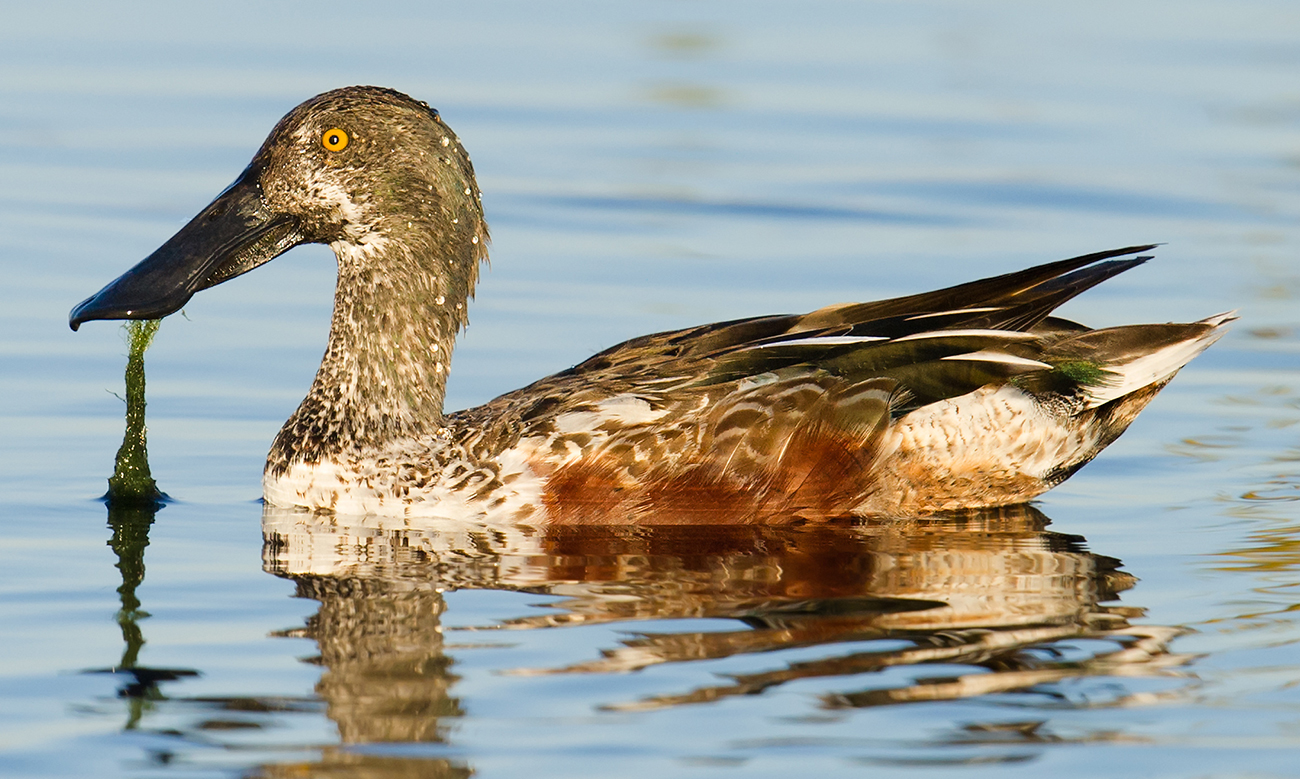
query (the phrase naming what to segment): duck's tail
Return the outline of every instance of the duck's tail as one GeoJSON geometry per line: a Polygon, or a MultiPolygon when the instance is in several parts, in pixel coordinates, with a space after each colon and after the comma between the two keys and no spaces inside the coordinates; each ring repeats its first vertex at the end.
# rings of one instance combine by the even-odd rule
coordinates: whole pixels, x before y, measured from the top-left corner
{"type": "Polygon", "coordinates": [[[1049,361],[1060,364],[1076,359],[1081,366],[1091,366],[1097,370],[1095,378],[1080,381],[1087,399],[1087,408],[1096,408],[1153,385],[1166,383],[1184,366],[1225,334],[1227,324],[1236,319],[1235,312],[1225,312],[1191,323],[1132,325],[1094,330],[1059,342],[1051,348],[1049,361]]]}
{"type": "Polygon", "coordinates": [[[1136,325],[1092,331],[1074,341],[1090,342],[1092,361],[1103,368],[1097,380],[1081,383],[1086,399],[1086,408],[1073,419],[1075,428],[1087,432],[1091,445],[1077,453],[1076,457],[1061,464],[1043,477],[1045,489],[1054,486],[1070,476],[1118,438],[1152,399],[1163,389],[1181,368],[1227,333],[1226,325],[1236,319],[1235,312],[1225,312],[1188,324],[1136,325]]]}

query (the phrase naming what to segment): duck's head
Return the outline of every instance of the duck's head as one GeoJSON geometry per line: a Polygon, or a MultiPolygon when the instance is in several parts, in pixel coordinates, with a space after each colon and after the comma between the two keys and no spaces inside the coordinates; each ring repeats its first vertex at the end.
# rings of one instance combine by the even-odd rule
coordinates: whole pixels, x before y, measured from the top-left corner
{"type": "Polygon", "coordinates": [[[246,169],[236,181],[155,252],[70,312],[71,329],[90,319],[155,319],[178,311],[194,293],[247,272],[301,243],[332,244],[344,270],[381,284],[385,275],[396,275],[393,263],[417,265],[399,272],[425,277],[430,297],[462,298],[472,291],[479,261],[486,258],[487,232],[472,166],[457,137],[428,105],[392,90],[374,87],[349,87],[322,94],[296,107],[278,123],[246,169]]]}

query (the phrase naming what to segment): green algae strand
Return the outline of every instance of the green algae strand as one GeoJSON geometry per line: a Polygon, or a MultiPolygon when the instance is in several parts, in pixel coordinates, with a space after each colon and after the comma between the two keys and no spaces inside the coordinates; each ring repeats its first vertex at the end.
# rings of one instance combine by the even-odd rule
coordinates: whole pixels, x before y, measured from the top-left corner
{"type": "Polygon", "coordinates": [[[158,329],[161,320],[128,321],[124,326],[129,342],[129,354],[125,373],[126,395],[126,427],[123,441],[116,455],[114,474],[108,480],[109,487],[105,500],[112,506],[155,504],[165,499],[166,495],[159,490],[152,476],[148,462],[145,419],[145,379],[144,356],[158,329]]]}

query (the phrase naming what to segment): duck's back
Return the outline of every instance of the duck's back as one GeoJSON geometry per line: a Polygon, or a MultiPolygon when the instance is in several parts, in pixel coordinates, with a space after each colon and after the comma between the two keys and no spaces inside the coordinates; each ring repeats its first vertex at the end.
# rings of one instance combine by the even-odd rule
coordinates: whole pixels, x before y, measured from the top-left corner
{"type": "Polygon", "coordinates": [[[1189,324],[1136,325],[1096,331],[1049,315],[1056,305],[1147,258],[1129,256],[1151,247],[1137,247],[1068,260],[931,293],[871,303],[834,306],[803,315],[753,318],[646,336],[613,347],[573,368],[448,418],[449,433],[463,457],[497,474],[476,487],[489,504],[527,491],[526,509],[554,522],[654,523],[781,522],[844,514],[899,516],[1026,501],[1065,479],[1116,438],[1179,368],[1220,336],[1225,315],[1189,324]]]}

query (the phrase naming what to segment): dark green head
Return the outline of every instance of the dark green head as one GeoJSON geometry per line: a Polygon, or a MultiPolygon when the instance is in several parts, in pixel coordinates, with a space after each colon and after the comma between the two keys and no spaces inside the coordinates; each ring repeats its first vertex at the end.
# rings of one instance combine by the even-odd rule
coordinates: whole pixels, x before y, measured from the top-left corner
{"type": "Polygon", "coordinates": [[[472,166],[457,137],[428,105],[392,90],[375,87],[349,87],[321,94],[292,110],[276,126],[240,177],[161,248],[70,312],[71,328],[93,319],[153,319],[178,311],[195,292],[247,272],[301,243],[329,243],[335,248],[342,270],[379,279],[397,269],[365,266],[372,261],[410,263],[420,267],[400,270],[427,275],[430,295],[462,300],[473,291],[480,260],[486,259],[487,230],[472,166]]]}

